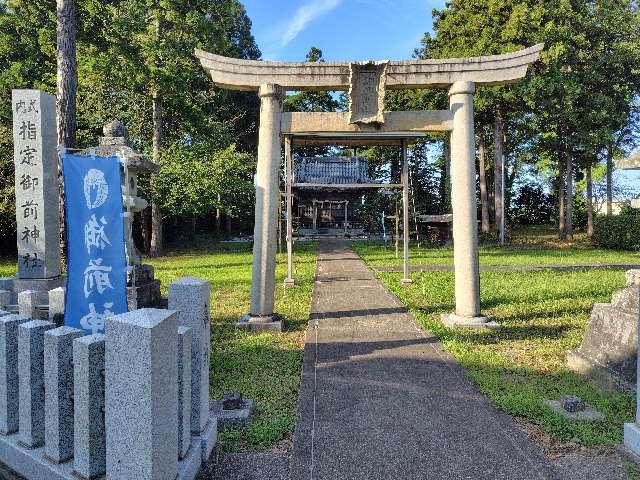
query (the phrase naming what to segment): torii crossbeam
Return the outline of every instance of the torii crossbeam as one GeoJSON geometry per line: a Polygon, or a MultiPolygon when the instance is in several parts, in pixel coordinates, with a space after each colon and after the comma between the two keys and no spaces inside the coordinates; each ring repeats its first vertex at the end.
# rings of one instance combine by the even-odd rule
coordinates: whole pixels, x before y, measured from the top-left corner
{"type": "MultiPolygon", "coordinates": [[[[405,145],[429,131],[451,131],[451,165],[456,309],[442,320],[449,326],[488,327],[498,326],[480,314],[479,268],[477,233],[475,150],[473,99],[476,85],[502,85],[516,82],[525,77],[528,67],[539,58],[543,43],[513,53],[469,58],[365,62],[280,62],[233,59],[195,49],[195,54],[216,85],[226,89],[256,91],[261,99],[256,194],[251,311],[238,325],[255,330],[281,330],[282,324],[274,311],[275,266],[281,145],[284,137],[288,144],[383,145],[405,145]],[[413,89],[430,87],[449,88],[450,110],[426,112],[385,112],[384,107],[385,89],[413,89]],[[349,90],[349,113],[282,113],[285,92],[298,90],[349,90]]],[[[405,252],[409,236],[405,234],[405,252]]]]}

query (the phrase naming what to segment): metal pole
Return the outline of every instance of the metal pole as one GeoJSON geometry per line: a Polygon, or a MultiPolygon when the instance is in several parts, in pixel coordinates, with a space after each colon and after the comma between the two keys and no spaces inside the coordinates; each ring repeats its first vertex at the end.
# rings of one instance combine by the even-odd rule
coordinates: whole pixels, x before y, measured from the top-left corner
{"type": "Polygon", "coordinates": [[[345,200],[344,211],[344,227],[345,237],[347,233],[347,222],[348,208],[348,204],[349,202],[345,200]]]}
{"type": "Polygon", "coordinates": [[[402,166],[402,170],[403,200],[403,277],[401,281],[404,285],[412,282],[409,276],[409,266],[408,262],[410,229],[409,222],[409,190],[408,171],[407,148],[407,142],[404,138],[401,143],[402,166]]]}
{"type": "Polygon", "coordinates": [[[287,277],[285,280],[285,285],[290,286],[294,285],[295,283],[292,273],[292,251],[293,245],[292,234],[292,176],[293,172],[292,163],[292,155],[291,136],[284,136],[285,158],[285,180],[286,202],[286,229],[287,251],[287,277]]]}

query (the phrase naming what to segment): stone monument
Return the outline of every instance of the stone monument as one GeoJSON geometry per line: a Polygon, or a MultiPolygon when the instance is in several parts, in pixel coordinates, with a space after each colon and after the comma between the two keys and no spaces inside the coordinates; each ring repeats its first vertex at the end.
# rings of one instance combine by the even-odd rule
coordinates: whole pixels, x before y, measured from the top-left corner
{"type": "Polygon", "coordinates": [[[106,125],[103,129],[104,136],[100,138],[98,147],[92,149],[97,155],[106,156],[117,154],[123,158],[125,167],[122,173],[122,192],[125,211],[124,215],[125,221],[125,246],[127,262],[127,293],[129,310],[159,306],[162,302],[160,290],[160,281],[154,278],[154,270],[151,265],[143,264],[140,253],[136,247],[133,238],[133,216],[147,207],[147,201],[137,196],[138,173],[158,173],[159,167],[134,150],[130,145],[126,128],[122,122],[115,120],[106,125]]]}
{"type": "Polygon", "coordinates": [[[640,270],[628,270],[626,276],[627,288],[613,293],[612,304],[595,304],[592,311],[591,316],[582,344],[575,350],[568,352],[567,361],[569,368],[575,371],[589,375],[599,384],[608,389],[620,387],[630,390],[635,389],[636,378],[638,327],[638,321],[640,317],[640,270]]]}
{"type": "Polygon", "coordinates": [[[61,266],[59,240],[60,228],[56,126],[55,109],[55,97],[39,90],[12,90],[12,101],[15,178],[17,236],[18,258],[18,272],[16,278],[0,278],[0,290],[8,291],[12,304],[4,307],[10,310],[17,310],[17,296],[20,291],[29,290],[37,292],[37,303],[45,305],[48,301],[48,291],[62,286],[64,281],[61,275],[61,266]]]}

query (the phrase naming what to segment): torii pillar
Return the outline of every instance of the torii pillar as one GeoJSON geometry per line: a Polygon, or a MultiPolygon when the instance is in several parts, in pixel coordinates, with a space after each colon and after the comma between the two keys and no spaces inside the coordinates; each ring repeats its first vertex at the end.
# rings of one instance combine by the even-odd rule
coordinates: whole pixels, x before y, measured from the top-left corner
{"type": "Polygon", "coordinates": [[[279,177],[281,150],[281,120],[283,109],[284,92],[281,86],[274,84],[262,84],[259,89],[260,107],[260,122],[258,140],[258,155],[255,185],[256,192],[251,301],[250,312],[239,321],[237,326],[255,331],[282,331],[282,319],[274,313],[275,272],[277,243],[278,207],[280,197],[279,184],[279,177]]]}
{"type": "Polygon", "coordinates": [[[480,314],[480,287],[477,226],[475,148],[473,98],[475,91],[475,83],[468,81],[459,81],[452,84],[449,90],[450,109],[453,119],[451,134],[451,176],[452,180],[451,191],[453,219],[454,258],[455,280],[455,295],[456,303],[455,312],[442,316],[443,323],[450,327],[498,327],[497,322],[492,322],[480,314]]]}

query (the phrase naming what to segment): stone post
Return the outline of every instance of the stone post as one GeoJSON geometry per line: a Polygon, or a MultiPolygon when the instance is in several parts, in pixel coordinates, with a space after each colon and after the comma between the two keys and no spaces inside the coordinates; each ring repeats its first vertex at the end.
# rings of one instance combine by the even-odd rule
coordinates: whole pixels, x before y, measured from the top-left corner
{"type": "Polygon", "coordinates": [[[473,97],[476,85],[472,82],[460,81],[454,83],[449,90],[450,108],[453,115],[453,128],[451,134],[451,163],[454,255],[456,308],[454,313],[443,316],[443,322],[450,327],[467,327],[498,326],[486,318],[480,316],[480,289],[478,247],[475,166],[475,151],[473,97]]]}
{"type": "Polygon", "coordinates": [[[191,328],[182,326],[178,328],[178,442],[179,458],[182,459],[186,456],[190,445],[191,435],[191,383],[192,377],[191,372],[192,358],[191,354],[192,340],[192,332],[191,328]]]}
{"type": "Polygon", "coordinates": [[[106,449],[107,453],[106,478],[123,480],[156,480],[176,478],[178,462],[178,379],[177,371],[178,353],[178,316],[174,310],[140,309],[106,319],[106,356],[105,360],[106,382],[106,449]]]}
{"type": "Polygon", "coordinates": [[[7,306],[11,304],[11,292],[8,290],[0,290],[0,310],[4,310],[7,306]]]}
{"type": "Polygon", "coordinates": [[[59,238],[60,220],[56,145],[57,147],[55,108],[55,97],[47,93],[36,90],[13,90],[12,95],[16,206],[18,261],[18,274],[13,286],[14,293],[27,289],[37,290],[43,293],[39,303],[46,303],[46,291],[61,285],[61,268],[59,238]]]}
{"type": "Polygon", "coordinates": [[[59,287],[49,291],[49,304],[48,319],[57,325],[61,326],[64,320],[65,302],[65,287],[59,287]]]}
{"type": "Polygon", "coordinates": [[[45,456],[55,463],[61,463],[70,459],[73,455],[74,448],[73,435],[74,425],[73,372],[73,340],[85,334],[82,330],[64,326],[44,332],[44,350],[45,362],[44,366],[45,388],[45,456]]]}
{"type": "Polygon", "coordinates": [[[40,295],[38,291],[32,290],[25,290],[18,293],[18,310],[20,315],[34,319],[38,319],[39,314],[38,309],[38,302],[40,295]]]}
{"type": "Polygon", "coordinates": [[[53,323],[41,320],[33,320],[22,324],[18,328],[18,364],[19,386],[19,440],[21,444],[29,448],[37,448],[44,443],[45,428],[44,379],[44,333],[56,327],[53,323]]]}
{"type": "Polygon", "coordinates": [[[25,323],[29,320],[19,315],[10,315],[0,316],[0,433],[6,435],[17,432],[19,425],[19,390],[18,367],[18,329],[19,325],[25,323]]]}
{"type": "Polygon", "coordinates": [[[209,281],[192,277],[185,277],[169,285],[169,292],[168,305],[170,310],[175,310],[179,325],[191,328],[192,345],[191,350],[192,365],[191,378],[191,432],[198,434],[204,431],[210,415],[209,376],[210,326],[209,316],[210,294],[210,285],[209,281]]]}
{"type": "Polygon", "coordinates": [[[256,195],[251,302],[250,313],[239,322],[238,326],[254,330],[281,330],[282,324],[273,313],[275,281],[275,266],[277,242],[277,215],[280,196],[279,181],[281,141],[280,140],[284,93],[279,85],[265,84],[260,87],[259,94],[261,102],[256,183],[256,195]]]}
{"type": "Polygon", "coordinates": [[[82,478],[95,478],[105,473],[106,462],[105,405],[105,336],[101,334],[94,334],[81,337],[73,340],[74,378],[74,472],[82,478]]]}

